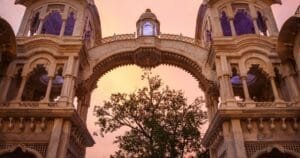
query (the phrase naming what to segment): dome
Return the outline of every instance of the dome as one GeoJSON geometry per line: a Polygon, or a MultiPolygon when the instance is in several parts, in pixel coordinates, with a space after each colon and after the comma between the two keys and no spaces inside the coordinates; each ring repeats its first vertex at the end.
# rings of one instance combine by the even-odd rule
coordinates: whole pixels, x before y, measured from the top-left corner
{"type": "Polygon", "coordinates": [[[11,57],[15,57],[16,53],[16,39],[12,28],[8,22],[2,18],[0,16],[0,45],[3,47],[0,50],[0,54],[2,57],[5,56],[11,58],[11,57]]]}
{"type": "Polygon", "coordinates": [[[140,16],[139,21],[141,21],[147,19],[151,19],[155,21],[157,21],[157,18],[155,14],[151,12],[151,10],[150,9],[146,9],[145,13],[144,13],[140,16]]]}
{"type": "Polygon", "coordinates": [[[137,33],[138,37],[143,36],[156,36],[160,34],[160,24],[155,14],[151,12],[151,10],[150,9],[146,9],[146,10],[140,17],[136,24],[137,28],[137,33]]]}

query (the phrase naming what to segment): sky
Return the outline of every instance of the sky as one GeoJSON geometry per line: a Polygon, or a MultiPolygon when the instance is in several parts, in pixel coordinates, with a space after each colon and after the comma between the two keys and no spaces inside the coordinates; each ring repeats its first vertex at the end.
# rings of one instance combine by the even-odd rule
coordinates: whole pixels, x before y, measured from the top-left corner
{"type": "MultiPolygon", "coordinates": [[[[103,37],[110,36],[115,33],[118,34],[132,33],[136,31],[136,22],[141,14],[149,7],[156,15],[160,21],[161,25],[161,33],[181,34],[194,38],[198,10],[202,0],[95,0],[100,16],[103,37]]],[[[98,84],[98,88],[94,90],[92,95],[91,106],[88,117],[88,127],[91,133],[98,128],[93,124],[97,119],[92,115],[94,105],[101,105],[104,100],[108,100],[111,93],[122,92],[126,93],[133,92],[145,84],[140,80],[140,76],[143,72],[138,66],[124,66],[119,68],[114,69],[99,79],[98,84]]],[[[172,88],[179,89],[183,89],[189,100],[203,95],[203,92],[199,89],[197,81],[190,74],[179,68],[163,65],[154,69],[153,72],[160,75],[164,82],[172,88]]],[[[7,20],[12,26],[15,32],[18,30],[25,8],[19,5],[14,5],[14,0],[0,0],[0,16],[7,20]]],[[[87,158],[106,158],[116,150],[117,146],[112,144],[115,134],[111,134],[102,139],[100,136],[94,138],[96,141],[96,145],[92,148],[87,149],[87,158]]],[[[293,14],[300,3],[300,0],[283,0],[283,5],[273,5],[272,9],[279,29],[282,25],[282,24],[293,14]]]]}

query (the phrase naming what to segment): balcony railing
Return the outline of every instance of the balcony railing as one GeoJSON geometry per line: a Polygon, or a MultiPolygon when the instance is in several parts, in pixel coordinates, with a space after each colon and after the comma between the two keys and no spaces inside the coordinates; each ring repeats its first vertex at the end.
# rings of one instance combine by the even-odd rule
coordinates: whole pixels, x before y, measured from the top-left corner
{"type": "MultiPolygon", "coordinates": [[[[169,34],[160,34],[160,35],[155,38],[157,38],[165,40],[172,40],[184,42],[196,45],[201,46],[201,41],[193,38],[184,36],[180,34],[181,35],[169,34]]],[[[104,38],[96,42],[99,45],[108,43],[118,41],[128,40],[132,40],[137,39],[137,37],[135,33],[131,34],[125,34],[115,35],[107,37],[104,38]]]]}

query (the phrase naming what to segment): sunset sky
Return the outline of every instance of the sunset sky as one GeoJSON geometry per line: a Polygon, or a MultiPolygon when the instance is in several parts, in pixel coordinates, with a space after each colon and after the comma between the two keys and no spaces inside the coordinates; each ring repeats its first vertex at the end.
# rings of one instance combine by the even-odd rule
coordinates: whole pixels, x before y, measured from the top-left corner
{"type": "MultiPolygon", "coordinates": [[[[186,36],[194,37],[197,16],[198,10],[202,0],[95,0],[99,11],[102,28],[102,33],[103,37],[112,35],[115,33],[117,34],[132,33],[136,31],[136,22],[141,14],[149,7],[157,16],[161,23],[161,32],[164,33],[180,34],[181,33],[186,36]]],[[[97,129],[94,125],[95,119],[92,115],[93,105],[101,105],[103,101],[108,99],[111,93],[120,92],[132,92],[136,90],[144,84],[140,79],[140,75],[142,74],[142,70],[136,66],[124,66],[115,69],[103,76],[98,83],[98,87],[93,93],[90,111],[88,118],[88,125],[91,132],[95,131],[97,129]]],[[[175,67],[162,65],[154,69],[153,72],[160,75],[165,83],[176,89],[183,89],[190,100],[198,96],[204,95],[198,87],[197,81],[189,74],[183,70],[175,67]]],[[[7,20],[12,26],[17,33],[17,31],[25,9],[23,6],[18,6],[14,5],[14,0],[0,0],[0,16],[7,20]]],[[[94,147],[87,150],[87,158],[107,158],[117,148],[112,143],[114,135],[108,135],[104,138],[98,137],[94,137],[97,143],[94,147]]],[[[279,29],[287,18],[294,14],[296,7],[300,4],[300,0],[282,0],[284,5],[275,5],[272,7],[279,29]]]]}

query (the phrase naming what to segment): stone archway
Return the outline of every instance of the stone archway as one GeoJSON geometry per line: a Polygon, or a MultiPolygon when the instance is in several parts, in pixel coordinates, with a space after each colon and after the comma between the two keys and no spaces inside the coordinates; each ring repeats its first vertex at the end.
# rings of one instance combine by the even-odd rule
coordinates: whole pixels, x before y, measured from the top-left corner
{"type": "Polygon", "coordinates": [[[252,157],[253,158],[299,158],[300,156],[299,154],[289,150],[287,150],[281,146],[277,145],[273,145],[275,146],[271,146],[264,149],[256,152],[252,157]]]}
{"type": "Polygon", "coordinates": [[[43,158],[43,157],[40,153],[35,150],[21,146],[17,146],[15,147],[14,147],[0,151],[0,158],[43,158]]]}
{"type": "Polygon", "coordinates": [[[117,67],[134,64],[143,67],[155,67],[162,64],[170,65],[181,68],[191,74],[199,83],[199,87],[204,91],[206,97],[211,99],[207,100],[207,104],[217,104],[217,101],[210,100],[218,97],[209,97],[213,95],[218,95],[218,89],[216,86],[216,76],[214,71],[207,63],[209,52],[194,41],[189,41],[188,38],[180,36],[166,36],[162,35],[159,37],[142,37],[138,38],[127,36],[131,38],[112,37],[115,38],[110,40],[104,39],[95,47],[88,51],[88,56],[89,66],[81,67],[80,74],[82,82],[78,86],[76,94],[78,98],[78,111],[84,121],[86,120],[88,107],[90,103],[91,93],[96,86],[98,79],[107,72],[117,67]]]}

